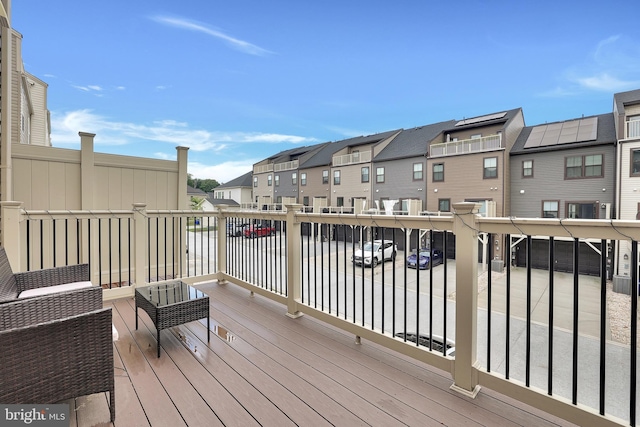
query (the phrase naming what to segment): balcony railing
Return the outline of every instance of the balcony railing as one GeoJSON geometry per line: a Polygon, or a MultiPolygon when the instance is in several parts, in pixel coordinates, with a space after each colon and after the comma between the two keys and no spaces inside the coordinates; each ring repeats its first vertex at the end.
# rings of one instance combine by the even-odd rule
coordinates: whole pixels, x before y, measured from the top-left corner
{"type": "Polygon", "coordinates": [[[262,165],[255,165],[253,169],[253,173],[256,174],[271,172],[274,170],[274,166],[273,162],[268,164],[262,165]]]}
{"type": "Polygon", "coordinates": [[[273,168],[274,173],[275,172],[280,172],[290,170],[294,170],[298,168],[299,161],[298,160],[294,160],[292,161],[284,162],[275,164],[273,168]]]}
{"type": "Polygon", "coordinates": [[[484,137],[435,144],[431,144],[429,150],[430,157],[439,157],[473,153],[497,150],[501,148],[501,134],[497,134],[484,137]]]}
{"type": "MultiPolygon", "coordinates": [[[[629,304],[624,343],[609,338],[609,314],[623,307],[609,307],[607,286],[609,247],[630,248],[629,264],[637,267],[640,226],[636,221],[606,220],[483,218],[476,214],[479,205],[471,203],[454,204],[454,214],[445,216],[324,214],[304,212],[302,205],[288,205],[286,211],[147,211],[143,205],[135,205],[131,211],[24,211],[16,202],[2,202],[3,243],[15,271],[89,262],[93,281],[104,286],[106,299],[132,295],[136,286],[177,277],[188,283],[212,280],[230,282],[283,304],[289,316],[309,315],[375,343],[451,372],[454,390],[473,397],[482,385],[580,425],[635,425],[637,404],[637,295],[625,296],[629,304]],[[568,240],[573,248],[573,268],[569,273],[532,268],[533,245],[547,245],[548,265],[555,265],[554,249],[558,240],[568,240]],[[444,256],[427,270],[410,269],[404,259],[417,247],[437,248],[444,256]],[[580,274],[584,261],[579,248],[586,245],[597,253],[600,275],[594,278],[580,274]],[[373,261],[373,253],[359,250],[364,243],[379,239],[395,244],[373,261]],[[522,253],[511,262],[502,263],[517,247],[522,253]],[[438,343],[455,344],[454,354],[438,343]],[[486,244],[486,252],[478,252],[478,240],[486,244]],[[370,260],[355,264],[351,257],[370,260]]],[[[638,283],[638,267],[629,269],[630,283],[638,283]]]]}
{"type": "Polygon", "coordinates": [[[339,166],[344,166],[352,164],[366,163],[371,162],[371,151],[365,151],[363,152],[357,152],[349,154],[333,156],[332,161],[332,166],[336,167],[339,166]]]}
{"type": "Polygon", "coordinates": [[[625,138],[640,138],[640,120],[630,120],[626,122],[626,133],[625,138]]]}

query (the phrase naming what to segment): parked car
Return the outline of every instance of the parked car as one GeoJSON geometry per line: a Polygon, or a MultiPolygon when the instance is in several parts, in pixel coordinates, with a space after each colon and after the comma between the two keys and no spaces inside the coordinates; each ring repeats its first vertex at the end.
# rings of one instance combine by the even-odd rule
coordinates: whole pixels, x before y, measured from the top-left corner
{"type": "Polygon", "coordinates": [[[352,262],[358,265],[362,265],[374,267],[384,260],[394,260],[397,252],[397,246],[391,240],[375,240],[372,242],[366,242],[363,247],[355,251],[354,255],[352,257],[352,262]]]}
{"type": "Polygon", "coordinates": [[[228,222],[227,225],[227,235],[233,237],[238,237],[243,235],[244,228],[248,226],[250,224],[246,223],[238,223],[228,222]]]}
{"type": "MultiPolygon", "coordinates": [[[[427,335],[423,334],[418,335],[410,332],[406,333],[402,332],[398,332],[394,336],[404,340],[412,342],[424,347],[429,348],[430,342],[432,351],[442,354],[444,347],[444,340],[442,336],[436,335],[432,335],[431,338],[427,335]]],[[[455,341],[448,339],[446,341],[446,349],[444,351],[447,356],[455,356],[455,341]]]]}
{"type": "Polygon", "coordinates": [[[243,228],[243,233],[245,238],[252,238],[266,236],[275,234],[275,228],[267,225],[251,225],[243,228]]]}
{"type": "Polygon", "coordinates": [[[421,248],[418,252],[414,252],[410,254],[407,258],[407,266],[410,268],[429,269],[433,266],[435,266],[443,263],[443,252],[437,249],[430,250],[426,248],[421,248]]]}

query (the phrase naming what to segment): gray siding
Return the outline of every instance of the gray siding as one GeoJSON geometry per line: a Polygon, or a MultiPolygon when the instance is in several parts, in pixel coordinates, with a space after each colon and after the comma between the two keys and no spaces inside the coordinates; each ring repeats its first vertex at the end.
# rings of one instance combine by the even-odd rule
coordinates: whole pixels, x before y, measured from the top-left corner
{"type": "MultiPolygon", "coordinates": [[[[425,157],[411,158],[381,162],[374,162],[371,173],[371,179],[373,183],[373,200],[390,199],[422,199],[424,207],[424,199],[426,192],[426,186],[427,162],[425,157]],[[423,163],[423,179],[419,181],[413,181],[413,163],[423,163]],[[376,167],[385,167],[385,183],[375,183],[376,167]]],[[[384,204],[380,203],[381,209],[384,204]]]]}
{"type": "MultiPolygon", "coordinates": [[[[586,202],[597,201],[601,203],[614,203],[615,163],[615,153],[613,145],[566,150],[559,150],[539,153],[511,155],[511,215],[519,217],[530,217],[535,218],[542,217],[542,200],[559,200],[559,217],[566,217],[565,206],[566,202],[586,202]],[[590,154],[603,154],[604,178],[565,179],[565,158],[569,156],[584,155],[590,154]],[[522,178],[522,164],[523,160],[533,160],[533,178],[522,178]]],[[[600,209],[598,218],[605,218],[604,209],[600,209]]]]}

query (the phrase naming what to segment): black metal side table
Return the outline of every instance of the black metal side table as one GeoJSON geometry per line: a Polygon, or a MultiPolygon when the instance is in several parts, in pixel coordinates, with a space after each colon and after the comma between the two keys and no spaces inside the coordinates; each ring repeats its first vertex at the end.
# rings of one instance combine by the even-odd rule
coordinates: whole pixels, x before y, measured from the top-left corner
{"type": "Polygon", "coordinates": [[[138,307],[142,308],[149,315],[157,330],[157,353],[160,358],[160,330],[204,318],[207,318],[207,339],[210,340],[209,297],[201,291],[178,280],[173,282],[136,288],[135,293],[136,317],[136,331],[138,327],[138,307]]]}

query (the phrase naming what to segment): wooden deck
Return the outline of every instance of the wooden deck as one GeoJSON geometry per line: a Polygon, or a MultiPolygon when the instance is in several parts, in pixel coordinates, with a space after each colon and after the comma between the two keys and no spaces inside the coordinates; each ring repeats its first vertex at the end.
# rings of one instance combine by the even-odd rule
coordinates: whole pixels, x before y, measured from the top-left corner
{"type": "MultiPolygon", "coordinates": [[[[113,321],[119,333],[119,340],[114,343],[117,426],[289,426],[357,426],[361,425],[382,426],[539,426],[572,425],[486,388],[473,400],[450,391],[451,375],[368,342],[355,344],[354,337],[306,316],[295,320],[285,316],[286,308],[231,284],[220,285],[215,282],[197,286],[211,296],[211,342],[207,345],[205,319],[162,331],[162,351],[160,359],[156,354],[155,328],[146,313],[140,311],[140,329],[135,331],[135,311],[133,299],[124,299],[106,303],[113,307],[113,321]]],[[[71,426],[108,425],[107,394],[103,393],[71,400],[71,426]]]]}

